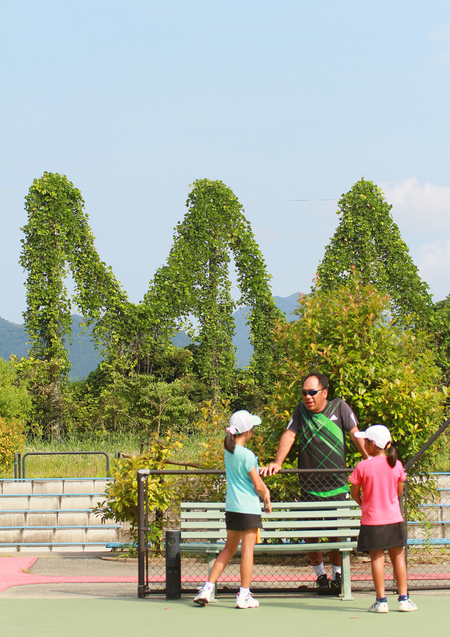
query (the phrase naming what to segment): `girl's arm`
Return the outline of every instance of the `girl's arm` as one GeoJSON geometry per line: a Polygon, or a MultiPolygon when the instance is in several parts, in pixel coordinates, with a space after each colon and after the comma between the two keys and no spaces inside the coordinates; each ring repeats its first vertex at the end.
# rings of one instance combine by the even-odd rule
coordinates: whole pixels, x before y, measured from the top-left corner
{"type": "Polygon", "coordinates": [[[352,484],[351,489],[351,497],[360,505],[362,504],[361,491],[361,485],[358,485],[352,484]]]}
{"type": "Polygon", "coordinates": [[[400,481],[399,480],[397,489],[398,491],[398,495],[399,497],[403,495],[404,487],[404,482],[400,481]]]}
{"type": "Polygon", "coordinates": [[[264,510],[269,513],[272,511],[272,507],[270,497],[270,491],[264,483],[259,474],[255,466],[249,473],[249,475],[258,494],[263,500],[264,506],[264,510]]]}

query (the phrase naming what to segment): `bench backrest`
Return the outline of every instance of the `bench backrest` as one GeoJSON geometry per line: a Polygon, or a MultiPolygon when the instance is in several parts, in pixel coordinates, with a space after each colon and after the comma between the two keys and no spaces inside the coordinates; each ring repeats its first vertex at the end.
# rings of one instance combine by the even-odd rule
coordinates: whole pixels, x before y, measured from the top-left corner
{"type": "MultiPolygon", "coordinates": [[[[262,512],[263,528],[261,532],[261,540],[303,540],[307,538],[348,538],[353,540],[357,538],[359,532],[361,512],[359,505],[351,499],[346,501],[314,502],[294,502],[272,503],[273,511],[269,514],[262,512]]],[[[181,507],[181,518],[180,525],[182,542],[216,542],[226,539],[225,514],[225,504],[217,502],[182,502],[181,507]]]]}

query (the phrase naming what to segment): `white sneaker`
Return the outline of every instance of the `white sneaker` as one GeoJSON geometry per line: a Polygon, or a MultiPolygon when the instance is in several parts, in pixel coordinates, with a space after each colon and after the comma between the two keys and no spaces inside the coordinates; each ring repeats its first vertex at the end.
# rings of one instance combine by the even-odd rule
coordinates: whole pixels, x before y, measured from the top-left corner
{"type": "Polygon", "coordinates": [[[380,613],[385,613],[389,612],[388,603],[386,602],[381,602],[377,600],[376,599],[375,603],[370,606],[369,611],[369,612],[380,613]]]}
{"type": "Polygon", "coordinates": [[[255,608],[259,607],[259,601],[252,597],[250,592],[247,596],[237,595],[235,607],[241,609],[255,608]]]}
{"type": "Polygon", "coordinates": [[[214,594],[214,588],[210,588],[205,584],[199,591],[195,597],[194,596],[193,602],[202,606],[204,606],[212,601],[214,594]]]}
{"type": "Polygon", "coordinates": [[[416,611],[418,608],[416,604],[408,597],[406,600],[399,600],[398,606],[398,610],[400,611],[407,612],[416,611]]]}

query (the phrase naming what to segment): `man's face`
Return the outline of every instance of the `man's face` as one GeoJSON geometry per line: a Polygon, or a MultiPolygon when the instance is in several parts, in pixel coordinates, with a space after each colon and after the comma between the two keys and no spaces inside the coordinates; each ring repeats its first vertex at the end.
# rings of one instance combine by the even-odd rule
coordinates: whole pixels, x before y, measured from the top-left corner
{"type": "Polygon", "coordinates": [[[311,377],[307,378],[303,385],[303,391],[316,390],[320,390],[314,396],[302,394],[303,401],[307,409],[313,413],[319,413],[323,411],[327,404],[328,389],[324,389],[320,386],[318,378],[312,375],[311,377]]]}

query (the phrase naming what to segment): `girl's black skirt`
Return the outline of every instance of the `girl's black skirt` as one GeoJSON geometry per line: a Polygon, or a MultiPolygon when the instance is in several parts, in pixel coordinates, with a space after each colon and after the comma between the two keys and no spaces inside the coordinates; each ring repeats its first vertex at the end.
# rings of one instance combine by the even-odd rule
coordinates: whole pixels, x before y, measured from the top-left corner
{"type": "Polygon", "coordinates": [[[406,537],[403,522],[380,525],[361,525],[357,546],[358,551],[367,553],[373,550],[385,550],[397,547],[404,547],[406,543],[406,537]]]}
{"type": "Polygon", "coordinates": [[[234,512],[226,512],[226,526],[227,530],[239,531],[243,531],[258,528],[262,528],[262,520],[261,515],[255,514],[250,514],[234,512]]]}

